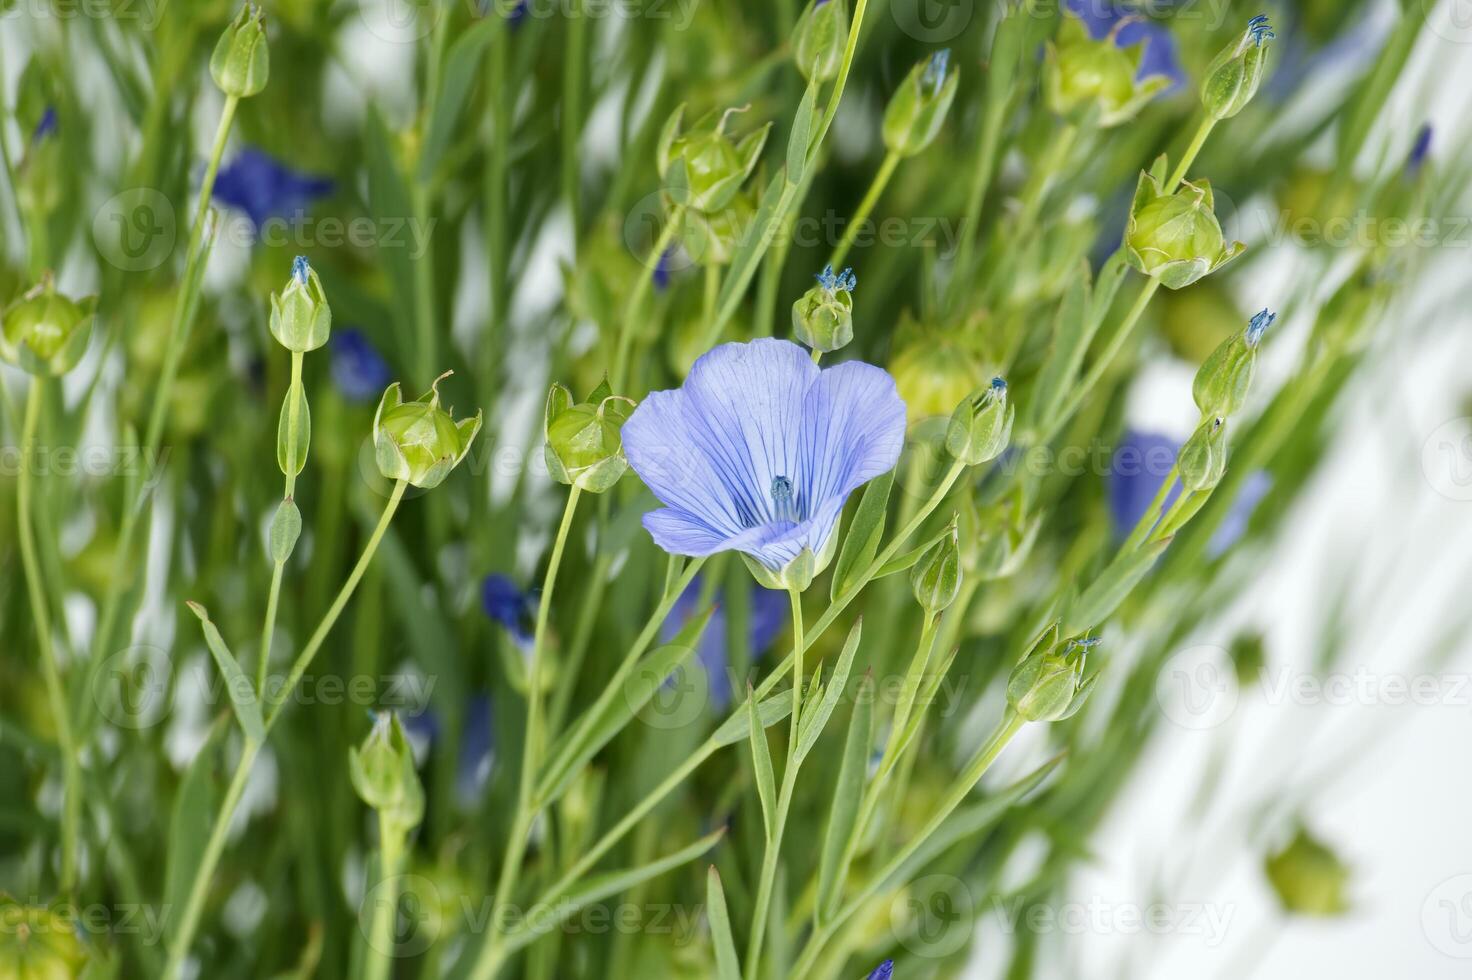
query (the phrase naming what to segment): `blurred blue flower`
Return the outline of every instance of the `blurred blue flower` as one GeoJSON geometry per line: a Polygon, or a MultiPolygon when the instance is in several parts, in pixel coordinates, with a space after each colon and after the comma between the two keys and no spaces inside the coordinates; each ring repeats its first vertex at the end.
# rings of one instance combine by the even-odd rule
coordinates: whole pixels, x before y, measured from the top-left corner
{"type": "Polygon", "coordinates": [[[671,264],[674,253],[674,246],[669,246],[661,253],[651,274],[652,283],[656,291],[662,292],[668,288],[671,276],[671,264]]]}
{"type": "Polygon", "coordinates": [[[1405,166],[1405,176],[1414,178],[1420,171],[1429,155],[1433,136],[1433,127],[1429,124],[1423,124],[1418,133],[1405,166]]]}
{"type": "Polygon", "coordinates": [[[1068,0],[1067,8],[1082,20],[1093,38],[1098,39],[1106,36],[1122,22],[1128,20],[1115,36],[1115,44],[1121,48],[1132,46],[1142,41],[1146,42],[1137,77],[1164,76],[1172,81],[1165,94],[1172,93],[1188,81],[1178,61],[1176,41],[1168,26],[1145,17],[1128,5],[1107,0],[1068,0]]]}
{"type": "MultiPolygon", "coordinates": [[[[1108,482],[1109,507],[1116,536],[1123,541],[1146,512],[1174,463],[1182,443],[1166,435],[1130,430],[1121,441],[1112,459],[1108,482]]],[[[1208,554],[1214,558],[1224,553],[1241,538],[1255,509],[1271,487],[1271,478],[1266,472],[1256,471],[1247,477],[1231,507],[1208,543],[1208,554]]],[[[1168,509],[1180,495],[1181,487],[1178,481],[1167,494],[1162,510],[1168,509]]]]}
{"type": "Polygon", "coordinates": [[[214,198],[221,203],[244,212],[258,230],[271,218],[288,216],[303,210],[314,201],[331,193],[335,183],[328,177],[298,173],[263,151],[253,147],[246,147],[227,165],[219,170],[214,190],[214,198]]]}
{"type": "Polygon", "coordinates": [[[58,124],[58,116],[54,107],[48,106],[45,110],[34,131],[32,138],[33,142],[38,142],[56,132],[58,124]]]}
{"type": "Polygon", "coordinates": [[[368,403],[379,399],[392,379],[388,364],[362,331],[354,327],[346,327],[333,331],[330,341],[330,369],[332,378],[339,391],[350,401],[368,403]]]}
{"type": "Polygon", "coordinates": [[[495,573],[485,576],[482,585],[482,607],[487,616],[504,627],[518,647],[529,648],[533,640],[533,620],[536,610],[536,594],[523,591],[514,581],[504,574],[495,573]]]}
{"type": "Polygon", "coordinates": [[[495,745],[491,699],[482,693],[471,697],[468,704],[462,732],[460,750],[457,767],[456,788],[457,798],[463,807],[470,808],[477,804],[487,785],[495,758],[495,745]]]}
{"type": "Polygon", "coordinates": [[[822,556],[849,495],[862,484],[892,468],[899,458],[905,432],[905,407],[888,372],[855,360],[820,370],[803,347],[786,340],[763,338],[747,343],[727,343],[697,359],[681,389],[651,392],[621,430],[629,464],[665,507],[643,515],[643,523],[659,547],[672,554],[704,556],[730,550],[743,552],[773,571],[780,571],[805,549],[822,556]]]}
{"type": "Polygon", "coordinates": [[[1282,102],[1294,94],[1304,83],[1326,71],[1355,75],[1378,55],[1388,35],[1380,18],[1366,5],[1365,11],[1329,41],[1316,47],[1307,32],[1303,30],[1300,18],[1285,31],[1285,38],[1276,45],[1275,61],[1263,89],[1264,94],[1274,101],[1282,102]]]}
{"type": "MultiPolygon", "coordinates": [[[[710,705],[717,714],[731,706],[733,692],[727,650],[727,624],[723,603],[718,593],[715,609],[701,636],[696,652],[697,660],[707,675],[707,688],[710,705]]],[[[789,613],[787,599],[779,592],[759,587],[753,583],[749,587],[751,591],[748,623],[750,651],[754,658],[762,657],[780,633],[789,613]]],[[[700,609],[699,603],[702,587],[702,578],[697,575],[677,600],[661,628],[661,640],[668,643],[700,609]]]]}
{"type": "Polygon", "coordinates": [[[873,970],[868,976],[867,980],[890,980],[893,976],[893,959],[886,959],[873,970]]]}

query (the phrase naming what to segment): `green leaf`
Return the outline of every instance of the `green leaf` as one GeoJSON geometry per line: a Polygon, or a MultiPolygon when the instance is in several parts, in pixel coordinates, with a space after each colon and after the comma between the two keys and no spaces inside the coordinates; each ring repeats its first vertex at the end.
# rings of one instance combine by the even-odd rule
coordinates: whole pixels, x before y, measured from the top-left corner
{"type": "Polygon", "coordinates": [[[927,550],[943,537],[950,533],[950,526],[946,525],[927,539],[917,547],[891,559],[879,568],[872,578],[879,579],[908,569],[917,563],[927,550]]]}
{"type": "MultiPolygon", "coordinates": [[[[175,797],[170,819],[165,867],[164,908],[182,908],[203,855],[212,826],[216,807],[216,796],[214,782],[214,765],[219,734],[224,728],[212,726],[205,741],[185,771],[175,797]]],[[[170,917],[170,931],[173,935],[177,917],[170,917]]]]}
{"type": "Polygon", "coordinates": [[[873,737],[874,687],[872,672],[866,672],[860,684],[858,695],[850,720],[819,861],[816,907],[820,921],[827,920],[837,911],[847,876],[844,856],[855,848],[854,837],[865,784],[873,737]]]}
{"type": "Polygon", "coordinates": [[[724,827],[673,853],[642,866],[588,877],[578,886],[557,899],[552,906],[538,906],[531,909],[525,919],[527,926],[508,935],[506,944],[508,951],[518,950],[555,927],[580,910],[611,896],[617,895],[697,858],[709,850],[725,835],[724,827]]]}
{"type": "Polygon", "coordinates": [[[785,216],[797,188],[786,181],[785,174],[779,173],[772,178],[763,194],[757,213],[734,255],[718,296],[716,321],[708,327],[714,329],[721,327],[729,320],[772,241],[777,225],[785,216]]]}
{"type": "Polygon", "coordinates": [[[820,84],[815,78],[810,80],[796,113],[790,134],[786,154],[787,181],[796,184],[801,182],[806,171],[814,124],[817,120],[816,111],[816,101],[820,84]]]}
{"type": "Polygon", "coordinates": [[[795,754],[797,761],[805,759],[817,741],[828,722],[845,688],[860,641],[863,618],[859,618],[851,629],[831,678],[819,704],[800,719],[801,728],[795,754]]]}
{"type": "Polygon", "coordinates": [[[1070,604],[1063,617],[1063,635],[1074,635],[1095,628],[1114,611],[1152,567],[1158,557],[1170,543],[1171,538],[1162,538],[1142,545],[1139,549],[1118,555],[1080,596],[1070,604]]]}
{"type": "Polygon", "coordinates": [[[253,685],[227,647],[219,631],[209,618],[207,610],[200,604],[187,601],[188,606],[201,622],[206,641],[223,678],[237,718],[247,737],[258,743],[265,740],[265,732],[258,697],[253,685]]]}
{"type": "Polygon", "coordinates": [[[754,692],[748,687],[747,709],[748,723],[748,733],[767,842],[771,841],[775,833],[775,815],[776,792],[772,761],[768,742],[758,714],[754,692]]]}
{"type": "Polygon", "coordinates": [[[711,930],[716,963],[716,980],[742,980],[722,884],[717,868],[713,864],[707,871],[707,915],[711,930]]]}
{"type": "MultiPolygon", "coordinates": [[[[368,201],[370,216],[380,223],[378,227],[394,227],[414,213],[409,189],[398,167],[394,141],[376,105],[369,110],[364,131],[364,163],[368,178],[368,201]]],[[[393,313],[397,326],[387,334],[397,342],[400,355],[407,361],[414,363],[414,331],[410,328],[414,321],[414,268],[410,248],[384,248],[375,250],[374,255],[381,262],[390,282],[393,313]]]]}
{"type": "Polygon", "coordinates": [[[831,598],[836,599],[856,584],[858,578],[874,559],[885,528],[888,502],[895,477],[895,470],[891,469],[868,484],[844,538],[831,581],[831,598]]]}
{"type": "Polygon", "coordinates": [[[1030,429],[1047,431],[1067,392],[1077,377],[1092,338],[1088,313],[1091,292],[1089,263],[1082,259],[1055,315],[1052,344],[1034,385],[1028,407],[1030,429]]]}
{"type": "Polygon", "coordinates": [[[442,83],[434,103],[419,161],[418,173],[420,181],[429,182],[450,141],[463,108],[473,86],[482,55],[494,31],[502,27],[505,21],[498,17],[488,17],[472,25],[452,44],[446,57],[442,83]]]}
{"type": "MultiPolygon", "coordinates": [[[[721,747],[733,745],[747,738],[750,730],[750,716],[746,710],[737,710],[710,737],[716,746],[721,747]]],[[[766,728],[786,718],[790,713],[792,705],[792,693],[790,689],[778,693],[760,703],[757,709],[760,727],[766,728]]]]}
{"type": "Polygon", "coordinates": [[[309,408],[303,385],[298,380],[290,386],[284,399],[279,418],[277,448],[278,464],[283,474],[294,477],[302,472],[309,450],[311,421],[309,408]],[[292,435],[291,416],[293,402],[296,406],[296,423],[294,440],[292,435]]]}

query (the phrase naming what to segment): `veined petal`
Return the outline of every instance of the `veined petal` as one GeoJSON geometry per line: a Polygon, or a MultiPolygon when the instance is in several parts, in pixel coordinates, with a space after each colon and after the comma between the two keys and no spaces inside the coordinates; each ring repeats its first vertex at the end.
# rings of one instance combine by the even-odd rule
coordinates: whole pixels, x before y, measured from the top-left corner
{"type": "Polygon", "coordinates": [[[753,523],[749,508],[743,511],[738,494],[711,464],[687,422],[686,396],[683,390],[653,391],[641,403],[621,430],[624,452],[631,466],[660,501],[723,539],[738,534],[753,523]]]}
{"type": "Polygon", "coordinates": [[[825,370],[809,390],[804,408],[803,487],[812,508],[832,498],[844,499],[857,487],[894,467],[903,448],[907,410],[888,371],[862,362],[846,362],[825,370]]]}

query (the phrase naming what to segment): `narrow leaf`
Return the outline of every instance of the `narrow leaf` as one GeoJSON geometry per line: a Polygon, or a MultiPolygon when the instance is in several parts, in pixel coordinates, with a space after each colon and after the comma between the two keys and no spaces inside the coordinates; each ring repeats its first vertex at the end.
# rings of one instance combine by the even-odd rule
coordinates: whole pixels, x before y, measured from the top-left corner
{"type": "Polygon", "coordinates": [[[860,684],[858,695],[850,720],[819,862],[816,906],[821,920],[829,919],[838,909],[848,870],[842,866],[844,855],[852,850],[873,738],[873,674],[867,671],[860,684]]]}
{"type": "Polygon", "coordinates": [[[258,743],[264,741],[265,733],[258,697],[253,685],[229,650],[215,625],[209,618],[207,610],[196,602],[186,602],[188,606],[201,622],[206,641],[224,681],[237,718],[247,736],[258,743]]]}
{"type": "Polygon", "coordinates": [[[892,469],[868,483],[844,538],[831,581],[831,597],[835,599],[855,585],[860,574],[874,559],[885,528],[887,508],[896,470],[892,469]]]}
{"type": "Polygon", "coordinates": [[[801,729],[795,753],[798,761],[804,760],[821,735],[846,687],[847,681],[860,640],[862,628],[862,619],[858,619],[853,626],[843,648],[832,677],[821,700],[814,709],[801,718],[801,729]]]}
{"type": "Polygon", "coordinates": [[[813,128],[816,118],[816,101],[820,83],[816,77],[810,80],[796,113],[790,134],[786,154],[787,181],[795,184],[801,182],[806,170],[813,128]]]}
{"type": "Polygon", "coordinates": [[[1153,566],[1160,553],[1168,546],[1170,539],[1166,538],[1147,543],[1136,550],[1118,555],[1090,586],[1070,605],[1064,616],[1063,629],[1065,635],[1074,635],[1094,628],[1114,611],[1153,566]]]}
{"type": "MultiPolygon", "coordinates": [[[[747,738],[751,729],[749,713],[745,710],[740,710],[733,713],[716,731],[711,737],[715,745],[723,747],[733,745],[747,738]]],[[[778,693],[760,703],[757,709],[760,727],[766,728],[786,718],[790,713],[792,705],[791,689],[778,693]]]]}
{"type": "Polygon", "coordinates": [[[711,930],[716,962],[716,980],[741,980],[741,973],[720,875],[713,864],[708,870],[707,881],[707,915],[711,930]]]}
{"type": "Polygon", "coordinates": [[[475,79],[482,55],[495,30],[502,28],[504,22],[499,17],[488,17],[472,25],[452,44],[446,57],[442,83],[427,128],[427,133],[420,155],[418,174],[421,181],[429,181],[448,146],[475,79]]]}
{"type": "Polygon", "coordinates": [[[298,381],[290,385],[282,405],[279,418],[277,451],[279,467],[284,475],[293,476],[300,475],[307,457],[310,439],[310,412],[303,385],[298,381]],[[292,415],[293,403],[295,403],[296,418],[293,437],[292,415]]]}
{"type": "Polygon", "coordinates": [[[771,841],[775,832],[775,811],[776,793],[773,769],[768,742],[758,714],[754,693],[748,688],[747,708],[748,722],[748,733],[767,841],[771,841]]]}

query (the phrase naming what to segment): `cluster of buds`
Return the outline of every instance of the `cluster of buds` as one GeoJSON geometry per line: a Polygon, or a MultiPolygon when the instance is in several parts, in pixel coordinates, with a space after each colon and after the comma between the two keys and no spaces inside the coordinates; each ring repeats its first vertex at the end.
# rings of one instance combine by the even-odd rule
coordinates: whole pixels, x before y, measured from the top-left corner
{"type": "Polygon", "coordinates": [[[1105,37],[1096,40],[1091,37],[1081,18],[1065,12],[1056,42],[1050,41],[1046,47],[1045,88],[1048,107],[1055,113],[1074,122],[1108,128],[1129,121],[1153,98],[1172,85],[1169,77],[1157,74],[1138,79],[1144,51],[1144,42],[1126,47],[1118,45],[1118,33],[1132,21],[1128,18],[1121,19],[1105,37]]]}
{"type": "Polygon", "coordinates": [[[1046,629],[1012,670],[1007,683],[1007,698],[1010,706],[1024,721],[1047,722],[1066,719],[1080,710],[1097,681],[1098,671],[1087,671],[1087,652],[1101,642],[1099,638],[1061,638],[1060,624],[1054,623],[1046,629]]]}
{"type": "Polygon", "coordinates": [[[814,0],[798,22],[794,30],[793,51],[796,66],[806,79],[825,82],[835,78],[840,68],[849,30],[848,14],[844,0],[814,0]]]}
{"type": "Polygon", "coordinates": [[[446,372],[432,383],[430,391],[410,402],[403,402],[399,383],[395,382],[386,389],[375,414],[373,433],[376,462],[381,474],[389,480],[404,481],[417,488],[428,489],[439,485],[466,456],[482,422],[481,411],[456,423],[450,411],[440,407],[438,383],[453,372],[446,372]]]}
{"type": "Polygon", "coordinates": [[[557,481],[589,492],[600,493],[610,489],[629,467],[622,448],[621,430],[636,406],[630,398],[613,395],[606,378],[591,394],[585,402],[575,403],[571,392],[561,384],[553,384],[549,392],[544,419],[545,457],[550,475],[557,481]]]}
{"type": "Polygon", "coordinates": [[[737,141],[724,131],[731,116],[742,109],[709,112],[688,131],[681,131],[685,107],[682,103],[669,117],[660,136],[656,157],[659,175],[666,183],[666,204],[672,212],[676,206],[682,209],[681,243],[691,260],[707,266],[728,264],[742,235],[755,214],[755,202],[740,190],[755,168],[771,128],[770,123],[737,141]]]}
{"type": "Polygon", "coordinates": [[[246,98],[257,94],[265,88],[269,75],[269,51],[265,33],[264,14],[261,8],[251,3],[245,3],[218,40],[210,61],[210,70],[215,83],[225,95],[236,98],[246,98]]]}
{"type": "Polygon", "coordinates": [[[396,713],[386,712],[377,716],[373,728],[360,746],[349,749],[349,773],[351,782],[360,798],[379,815],[380,819],[404,831],[412,829],[422,821],[425,808],[424,792],[417,773],[411,748],[396,713]]]}
{"type": "Polygon", "coordinates": [[[96,297],[75,301],[57,292],[53,277],[47,272],[37,284],[9,305],[4,311],[0,331],[0,358],[36,376],[59,376],[74,368],[86,351],[95,319],[96,297]]]}
{"type": "Polygon", "coordinates": [[[1222,229],[1214,211],[1214,197],[1208,181],[1183,181],[1179,189],[1167,189],[1154,173],[1142,172],[1128,219],[1124,243],[1127,259],[1133,267],[1171,289],[1180,289],[1219,269],[1242,253],[1246,246],[1240,241],[1226,247],[1222,229]]]}
{"type": "Polygon", "coordinates": [[[818,282],[799,298],[792,307],[792,321],[795,338],[813,350],[826,353],[838,350],[850,343],[853,337],[852,309],[853,305],[852,293],[856,286],[856,277],[850,267],[835,275],[831,266],[826,266],[816,277],[818,282]]]}
{"type": "Polygon", "coordinates": [[[924,150],[937,136],[954,99],[959,82],[959,72],[949,70],[949,51],[944,48],[917,64],[910,72],[890,100],[883,117],[882,134],[887,150],[902,157],[914,156],[924,150]]]}
{"type": "Polygon", "coordinates": [[[1258,348],[1266,331],[1277,316],[1265,309],[1252,316],[1246,329],[1228,338],[1204,361],[1193,382],[1193,397],[1202,414],[1201,422],[1181,450],[1177,462],[1182,484],[1187,490],[1197,491],[1213,489],[1225,473],[1227,455],[1226,442],[1226,418],[1241,409],[1253,377],[1258,348]]]}
{"type": "Polygon", "coordinates": [[[1257,92],[1265,71],[1268,47],[1266,42],[1276,37],[1265,15],[1258,15],[1250,20],[1242,35],[1232,44],[1219,53],[1208,68],[1201,88],[1201,99],[1206,112],[1215,119],[1225,119],[1237,115],[1257,92]]]}
{"type": "Polygon", "coordinates": [[[1008,404],[1006,380],[995,376],[987,386],[962,401],[953,412],[946,431],[946,449],[954,459],[967,465],[976,465],[993,459],[1000,455],[1009,443],[1015,415],[1015,406],[1008,404]]]}

